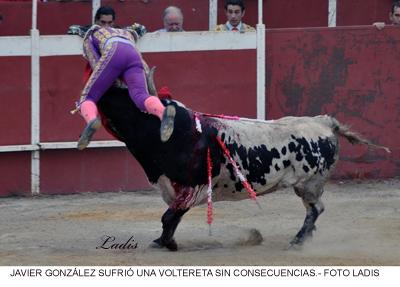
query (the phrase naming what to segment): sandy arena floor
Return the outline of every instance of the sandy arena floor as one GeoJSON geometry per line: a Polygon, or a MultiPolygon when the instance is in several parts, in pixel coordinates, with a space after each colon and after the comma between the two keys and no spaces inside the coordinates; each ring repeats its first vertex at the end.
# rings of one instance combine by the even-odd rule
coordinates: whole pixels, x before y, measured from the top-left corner
{"type": "Polygon", "coordinates": [[[0,198],[0,265],[186,265],[400,265],[400,179],[387,181],[333,183],[327,184],[323,198],[326,209],[317,222],[317,231],[312,239],[300,248],[286,250],[289,242],[302,225],[305,215],[305,209],[300,200],[290,188],[260,197],[261,210],[250,200],[235,202],[219,202],[214,204],[214,222],[212,226],[212,236],[209,236],[206,220],[206,206],[196,207],[186,214],[178,228],[175,237],[181,249],[177,252],[170,252],[165,249],[149,248],[151,241],[159,236],[161,231],[160,219],[166,207],[156,191],[80,194],[61,196],[43,196],[31,198],[0,198]],[[115,236],[115,242],[122,244],[131,238],[137,245],[137,249],[98,249],[108,236],[115,236]]]}

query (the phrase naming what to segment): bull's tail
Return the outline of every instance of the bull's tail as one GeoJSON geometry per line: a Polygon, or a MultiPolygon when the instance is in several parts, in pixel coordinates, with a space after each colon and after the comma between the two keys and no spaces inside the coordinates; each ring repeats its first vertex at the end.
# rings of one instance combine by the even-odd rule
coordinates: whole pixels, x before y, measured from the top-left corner
{"type": "Polygon", "coordinates": [[[333,131],[337,134],[346,138],[350,143],[354,145],[357,144],[364,144],[374,148],[384,149],[387,153],[391,152],[389,148],[385,147],[386,146],[377,145],[373,143],[359,134],[350,130],[349,126],[342,124],[338,121],[335,118],[331,117],[332,121],[332,125],[333,131]]]}

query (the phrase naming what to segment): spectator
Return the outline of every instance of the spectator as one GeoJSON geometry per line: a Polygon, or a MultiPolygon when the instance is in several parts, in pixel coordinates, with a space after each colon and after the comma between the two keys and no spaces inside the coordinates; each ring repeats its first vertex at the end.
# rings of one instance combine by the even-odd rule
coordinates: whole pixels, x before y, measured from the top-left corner
{"type": "Polygon", "coordinates": [[[175,6],[169,6],[164,10],[163,14],[163,18],[164,28],[156,31],[160,32],[180,32],[184,31],[183,28],[183,14],[180,8],[179,8],[175,6]]]}
{"type": "Polygon", "coordinates": [[[243,0],[226,0],[224,6],[225,11],[227,19],[227,23],[216,26],[215,31],[237,31],[242,33],[247,32],[251,32],[255,31],[255,28],[242,22],[242,19],[245,14],[245,5],[243,0]]]}
{"type": "Polygon", "coordinates": [[[96,11],[95,18],[95,24],[96,24],[102,27],[114,27],[115,23],[115,19],[116,15],[114,9],[111,7],[106,6],[102,6],[96,11]]]}
{"type": "MultiPolygon", "coordinates": [[[[400,1],[395,1],[392,5],[391,10],[389,13],[389,18],[391,22],[391,25],[400,25],[400,1]]],[[[379,30],[381,30],[385,27],[385,23],[383,22],[376,22],[372,24],[379,30]]]]}
{"type": "MultiPolygon", "coordinates": [[[[116,14],[113,8],[108,6],[101,6],[96,12],[94,20],[95,24],[100,26],[103,27],[115,27],[115,22],[116,14]]],[[[71,25],[68,29],[68,34],[81,36],[83,38],[88,29],[92,26],[90,25],[84,25],[86,26],[78,25],[71,25]]]]}
{"type": "MultiPolygon", "coordinates": [[[[101,27],[111,27],[115,28],[115,22],[116,14],[113,8],[108,6],[101,6],[96,12],[94,19],[95,24],[101,27]]],[[[92,25],[80,26],[82,25],[71,25],[69,28],[67,33],[73,35],[78,35],[83,38],[88,30],[92,25]]],[[[147,32],[146,28],[142,25],[136,23],[132,25],[127,27],[126,27],[134,36],[136,40],[141,37],[147,32]]],[[[83,80],[85,84],[92,73],[92,68],[88,62],[85,69],[83,80]]],[[[126,88],[125,83],[118,78],[115,83],[116,86],[126,88]]],[[[146,72],[149,70],[146,64],[143,59],[146,68],[146,72]]]]}
{"type": "MultiPolygon", "coordinates": [[[[96,12],[94,19],[94,23],[102,27],[115,27],[115,22],[116,14],[113,8],[108,6],[101,6],[96,12]]],[[[88,30],[91,26],[91,25],[82,26],[78,25],[71,25],[68,30],[68,34],[78,35],[83,38],[88,30]]],[[[85,68],[84,75],[84,83],[86,83],[92,73],[92,69],[89,63],[87,63],[85,68]]],[[[119,87],[123,85],[121,81],[117,80],[116,83],[119,87]]]]}

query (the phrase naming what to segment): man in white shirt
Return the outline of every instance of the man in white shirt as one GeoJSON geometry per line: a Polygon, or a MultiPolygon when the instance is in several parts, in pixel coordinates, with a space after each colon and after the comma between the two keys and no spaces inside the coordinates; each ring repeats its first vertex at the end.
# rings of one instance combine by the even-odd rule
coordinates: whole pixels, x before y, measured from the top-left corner
{"type": "Polygon", "coordinates": [[[216,26],[215,31],[235,31],[243,33],[246,32],[250,32],[255,31],[255,28],[242,22],[242,19],[245,14],[245,5],[243,0],[226,0],[224,7],[227,19],[227,23],[216,26]]]}
{"type": "MultiPolygon", "coordinates": [[[[393,2],[391,10],[389,14],[389,18],[391,22],[392,25],[400,25],[400,1],[393,2]]],[[[372,24],[379,30],[381,30],[385,27],[385,23],[383,22],[376,22],[372,24]]]]}

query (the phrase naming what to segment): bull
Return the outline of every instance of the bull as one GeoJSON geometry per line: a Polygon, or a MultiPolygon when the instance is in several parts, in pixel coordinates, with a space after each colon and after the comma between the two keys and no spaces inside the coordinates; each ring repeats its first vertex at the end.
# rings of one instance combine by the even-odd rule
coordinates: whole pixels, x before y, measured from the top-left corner
{"type": "Polygon", "coordinates": [[[174,105],[176,109],[174,132],[170,140],[164,143],[160,141],[160,122],[156,117],[142,112],[132,104],[126,89],[112,87],[98,103],[106,127],[119,139],[124,142],[132,155],[137,159],[147,175],[149,182],[160,189],[163,199],[169,206],[162,217],[162,235],[153,241],[153,246],[166,248],[174,252],[179,248],[174,238],[175,231],[183,215],[192,207],[206,202],[210,175],[212,175],[213,201],[230,200],[240,200],[248,197],[247,192],[250,186],[257,196],[272,192],[282,187],[293,187],[296,195],[300,197],[306,209],[304,224],[291,241],[290,245],[301,245],[316,229],[315,222],[324,209],[321,197],[324,191],[324,186],[338,159],[339,146],[338,139],[341,135],[353,144],[364,144],[377,147],[330,116],[302,117],[286,117],[273,121],[239,120],[211,117],[196,113],[174,101],[164,100],[164,104],[174,105]],[[210,163],[206,159],[211,161],[212,167],[211,174],[208,173],[210,163]],[[196,126],[201,125],[201,132],[196,126]]]}

